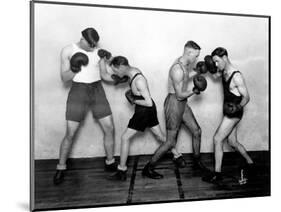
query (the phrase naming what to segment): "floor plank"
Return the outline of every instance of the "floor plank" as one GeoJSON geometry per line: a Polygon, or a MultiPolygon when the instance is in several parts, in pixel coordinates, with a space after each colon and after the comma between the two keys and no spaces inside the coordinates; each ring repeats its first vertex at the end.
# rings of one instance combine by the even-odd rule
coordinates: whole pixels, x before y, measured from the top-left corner
{"type": "MultiPolygon", "coordinates": [[[[65,208],[91,207],[116,204],[120,205],[169,201],[192,200],[261,196],[265,196],[270,195],[270,156],[268,151],[262,151],[258,152],[249,152],[256,164],[256,168],[255,179],[245,186],[238,185],[237,181],[239,177],[239,167],[243,161],[238,155],[232,152],[224,154],[223,167],[223,172],[226,173],[224,179],[224,186],[218,186],[201,181],[202,171],[194,169],[193,165],[192,154],[184,154],[187,165],[184,169],[177,169],[169,157],[162,158],[155,170],[164,175],[164,179],[156,180],[142,177],[141,172],[145,165],[151,157],[151,155],[130,156],[128,162],[128,172],[127,181],[121,182],[110,181],[105,178],[111,173],[104,172],[104,158],[90,158],[68,159],[68,169],[64,183],[58,186],[54,186],[52,181],[56,166],[57,160],[41,160],[35,161],[35,209],[65,208]]],[[[213,169],[213,154],[202,154],[202,161],[209,169],[213,169]]]]}

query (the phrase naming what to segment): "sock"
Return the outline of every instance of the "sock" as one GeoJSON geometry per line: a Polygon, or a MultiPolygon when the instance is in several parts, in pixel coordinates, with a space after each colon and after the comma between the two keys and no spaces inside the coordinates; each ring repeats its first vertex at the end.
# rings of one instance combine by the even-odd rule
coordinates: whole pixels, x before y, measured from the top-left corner
{"type": "Polygon", "coordinates": [[[66,170],[66,164],[57,164],[57,165],[56,169],[59,170],[66,170]]]}
{"type": "Polygon", "coordinates": [[[178,155],[174,155],[174,159],[176,159],[182,156],[181,152],[180,154],[179,152],[178,155]]]}
{"type": "Polygon", "coordinates": [[[111,159],[113,160],[108,160],[106,159],[105,161],[106,165],[110,165],[114,163],[115,162],[115,158],[111,159]]]}
{"type": "Polygon", "coordinates": [[[119,164],[117,168],[119,168],[117,169],[123,171],[127,171],[127,166],[123,167],[122,168],[119,164]]]}

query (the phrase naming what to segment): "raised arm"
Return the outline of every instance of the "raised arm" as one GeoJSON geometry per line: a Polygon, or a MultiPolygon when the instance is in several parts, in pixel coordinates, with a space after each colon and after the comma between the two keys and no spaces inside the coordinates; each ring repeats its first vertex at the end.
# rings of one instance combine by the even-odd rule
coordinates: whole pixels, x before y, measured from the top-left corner
{"type": "Polygon", "coordinates": [[[61,52],[61,63],[60,72],[61,78],[63,82],[68,82],[66,81],[72,80],[75,75],[75,73],[71,71],[70,67],[70,63],[71,49],[68,45],[67,47],[63,48],[61,52]]]}
{"type": "Polygon", "coordinates": [[[176,94],[178,100],[183,100],[187,98],[193,94],[193,92],[191,91],[183,91],[182,86],[183,88],[183,82],[184,76],[183,72],[180,67],[176,65],[176,66],[173,67],[170,73],[173,84],[176,94]]]}
{"type": "Polygon", "coordinates": [[[109,65],[109,60],[105,59],[107,58],[102,58],[99,60],[99,64],[100,74],[102,79],[107,82],[115,82],[113,78],[112,77],[112,76],[114,73],[110,66],[109,65]]]}
{"type": "Polygon", "coordinates": [[[99,64],[100,74],[102,79],[107,82],[111,82],[115,84],[113,85],[118,85],[118,84],[127,82],[129,79],[129,77],[128,76],[120,77],[116,74],[115,74],[110,65],[109,65],[112,58],[108,59],[105,57],[104,57],[100,59],[99,64]]]}

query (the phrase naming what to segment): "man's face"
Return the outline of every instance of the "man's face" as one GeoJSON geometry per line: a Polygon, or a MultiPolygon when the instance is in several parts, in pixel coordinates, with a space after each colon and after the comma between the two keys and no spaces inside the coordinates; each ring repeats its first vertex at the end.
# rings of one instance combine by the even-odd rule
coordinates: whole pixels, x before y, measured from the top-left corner
{"type": "MultiPolygon", "coordinates": [[[[82,37],[80,42],[81,42],[86,51],[93,51],[95,47],[91,46],[86,39],[82,37]]],[[[98,45],[97,44],[97,42],[96,42],[94,46],[98,45]]]]}
{"type": "Polygon", "coordinates": [[[190,64],[195,64],[197,61],[200,54],[200,50],[196,49],[189,48],[188,51],[188,55],[190,64]]]}
{"type": "Polygon", "coordinates": [[[118,75],[119,77],[123,77],[124,75],[123,66],[121,65],[122,66],[117,66],[111,65],[111,67],[114,73],[118,75]]]}
{"type": "Polygon", "coordinates": [[[217,56],[218,55],[213,56],[212,58],[215,63],[216,67],[217,67],[219,72],[221,72],[225,69],[226,63],[225,59],[224,57],[226,56],[221,57],[217,56]]]}

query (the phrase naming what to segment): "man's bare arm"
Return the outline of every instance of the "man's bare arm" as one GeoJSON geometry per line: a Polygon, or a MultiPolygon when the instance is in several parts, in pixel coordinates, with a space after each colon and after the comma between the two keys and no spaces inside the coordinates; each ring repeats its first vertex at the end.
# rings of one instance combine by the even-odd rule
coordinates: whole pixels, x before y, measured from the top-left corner
{"type": "Polygon", "coordinates": [[[183,91],[182,89],[184,76],[183,72],[180,67],[176,66],[171,70],[171,76],[174,88],[176,92],[177,99],[179,100],[183,100],[191,96],[194,93],[191,91],[183,91]]]}
{"type": "Polygon", "coordinates": [[[242,75],[240,74],[235,74],[233,78],[234,83],[238,90],[238,91],[242,97],[242,100],[240,104],[243,108],[248,102],[249,102],[250,98],[247,87],[246,86],[245,80],[244,79],[242,75]]]}
{"type": "Polygon", "coordinates": [[[111,76],[113,75],[111,74],[115,74],[114,73],[110,66],[109,65],[109,61],[107,59],[103,58],[101,59],[100,59],[99,63],[100,75],[103,80],[107,82],[114,82],[114,81],[111,76]]]}
{"type": "Polygon", "coordinates": [[[143,78],[139,78],[141,79],[137,79],[135,83],[137,89],[141,95],[144,99],[145,100],[135,100],[134,103],[137,104],[144,106],[150,107],[151,105],[152,107],[152,101],[147,85],[146,80],[143,78]]]}
{"type": "Polygon", "coordinates": [[[64,48],[63,48],[61,52],[61,63],[60,72],[62,81],[65,82],[72,80],[75,75],[76,74],[72,72],[70,68],[70,62],[71,48],[72,47],[68,46],[64,48]]]}

